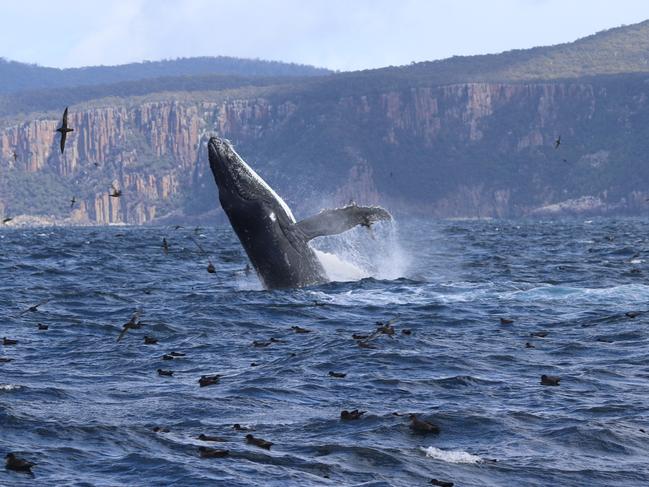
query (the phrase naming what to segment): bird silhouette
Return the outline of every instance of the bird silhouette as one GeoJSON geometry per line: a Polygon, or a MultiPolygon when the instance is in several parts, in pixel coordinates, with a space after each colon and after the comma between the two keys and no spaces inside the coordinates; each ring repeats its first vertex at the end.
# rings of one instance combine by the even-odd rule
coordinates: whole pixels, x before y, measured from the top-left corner
{"type": "Polygon", "coordinates": [[[561,135],[559,135],[555,141],[555,149],[558,149],[561,143],[561,135]]]}
{"type": "Polygon", "coordinates": [[[16,152],[17,151],[13,151],[13,155],[14,163],[17,162],[18,156],[16,152]]]}
{"type": "Polygon", "coordinates": [[[61,134],[61,138],[60,143],[61,153],[63,153],[65,148],[65,144],[68,133],[74,130],[68,126],[68,107],[66,107],[63,114],[61,126],[55,130],[61,134]]]}
{"type": "Polygon", "coordinates": [[[19,312],[19,316],[21,316],[28,312],[34,312],[38,311],[38,307],[43,305],[49,302],[50,300],[51,299],[46,299],[36,304],[31,306],[25,310],[23,310],[20,314],[19,312]]]}
{"type": "Polygon", "coordinates": [[[246,434],[245,438],[248,444],[252,444],[258,447],[270,450],[273,444],[272,442],[265,440],[261,438],[255,437],[251,434],[246,434]]]}
{"type": "Polygon", "coordinates": [[[411,423],[410,427],[413,432],[421,434],[428,434],[430,433],[435,434],[439,434],[440,430],[439,426],[432,423],[424,420],[420,420],[415,414],[410,414],[411,423]]]}
{"type": "Polygon", "coordinates": [[[31,468],[35,466],[35,463],[22,459],[18,457],[13,453],[8,453],[5,458],[6,462],[6,469],[22,472],[28,473],[32,474],[31,468]]]}
{"type": "Polygon", "coordinates": [[[545,374],[541,376],[541,381],[539,382],[543,385],[550,386],[559,386],[559,381],[560,383],[561,378],[557,376],[549,376],[545,374]]]}
{"type": "Polygon", "coordinates": [[[136,310],[129,321],[122,326],[122,330],[117,338],[117,342],[119,342],[127,332],[130,329],[136,329],[141,328],[142,324],[139,319],[141,314],[141,310],[136,310]]]}
{"type": "Polygon", "coordinates": [[[71,200],[70,199],[71,204],[70,208],[72,209],[74,206],[76,202],[76,198],[73,196],[71,200]]]}
{"type": "Polygon", "coordinates": [[[122,193],[122,190],[120,189],[115,188],[114,184],[111,183],[111,187],[113,191],[110,195],[110,197],[114,197],[117,198],[121,197],[122,193]]]}
{"type": "Polygon", "coordinates": [[[3,219],[2,223],[5,224],[13,220],[13,218],[11,217],[7,217],[3,219]]]}

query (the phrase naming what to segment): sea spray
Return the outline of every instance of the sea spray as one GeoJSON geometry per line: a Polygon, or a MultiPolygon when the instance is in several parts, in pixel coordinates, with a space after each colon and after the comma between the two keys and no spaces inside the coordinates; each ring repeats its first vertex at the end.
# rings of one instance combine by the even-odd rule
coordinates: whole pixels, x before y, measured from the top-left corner
{"type": "Polygon", "coordinates": [[[450,463],[454,463],[473,464],[483,462],[482,458],[464,451],[454,450],[444,450],[431,446],[426,448],[422,447],[422,451],[426,454],[427,457],[450,463]]]}
{"type": "Polygon", "coordinates": [[[409,260],[398,240],[398,228],[395,222],[381,222],[369,228],[359,227],[338,235],[323,237],[313,240],[313,246],[330,280],[335,281],[352,281],[370,277],[378,279],[391,280],[406,276],[409,260]]]}

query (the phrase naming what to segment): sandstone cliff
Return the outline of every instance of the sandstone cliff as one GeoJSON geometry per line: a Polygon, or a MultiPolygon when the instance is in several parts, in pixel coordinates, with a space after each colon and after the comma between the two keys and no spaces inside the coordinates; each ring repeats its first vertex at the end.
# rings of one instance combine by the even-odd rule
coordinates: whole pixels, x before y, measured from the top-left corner
{"type": "Polygon", "coordinates": [[[311,212],[324,205],[342,203],[352,199],[360,203],[384,204],[396,211],[443,217],[506,217],[548,212],[645,212],[649,177],[643,154],[649,90],[642,75],[566,81],[530,83],[464,83],[442,86],[419,83],[384,90],[380,83],[341,93],[339,79],[295,93],[279,90],[233,97],[221,92],[205,92],[189,97],[171,93],[153,98],[110,99],[87,106],[70,106],[69,124],[73,127],[63,156],[58,149],[57,115],[25,117],[28,121],[4,124],[0,129],[0,208],[7,214],[52,215],[89,223],[147,223],[168,215],[197,215],[217,207],[216,193],[204,150],[207,134],[214,133],[230,138],[244,157],[300,212],[311,212]],[[123,191],[121,198],[110,197],[111,185],[123,191]],[[553,143],[559,134],[563,144],[556,150],[553,143]],[[68,202],[73,195],[78,203],[71,209],[68,202]]]}

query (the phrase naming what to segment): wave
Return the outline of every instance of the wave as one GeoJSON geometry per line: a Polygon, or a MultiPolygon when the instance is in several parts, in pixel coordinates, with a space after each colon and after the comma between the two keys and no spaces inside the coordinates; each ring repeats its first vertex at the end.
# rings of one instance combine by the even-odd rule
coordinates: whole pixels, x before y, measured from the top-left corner
{"type": "Polygon", "coordinates": [[[425,453],[427,457],[443,461],[448,463],[463,464],[476,464],[485,461],[482,457],[459,450],[444,450],[431,446],[429,447],[422,447],[422,449],[425,453]]]}

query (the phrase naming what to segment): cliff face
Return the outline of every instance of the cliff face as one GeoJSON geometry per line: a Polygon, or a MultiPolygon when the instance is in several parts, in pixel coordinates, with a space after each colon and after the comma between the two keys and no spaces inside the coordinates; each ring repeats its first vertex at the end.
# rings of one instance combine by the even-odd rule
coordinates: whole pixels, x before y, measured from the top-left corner
{"type": "Polygon", "coordinates": [[[145,223],[170,214],[197,214],[217,207],[215,186],[207,164],[204,144],[208,133],[220,134],[234,141],[238,150],[298,211],[311,212],[323,205],[347,202],[382,204],[399,211],[445,217],[502,217],[546,213],[645,211],[649,174],[643,159],[646,137],[648,88],[643,78],[630,78],[548,83],[478,83],[382,90],[372,89],[341,97],[334,89],[296,95],[275,93],[253,97],[225,98],[219,93],[205,93],[200,100],[116,101],[99,108],[70,107],[69,123],[73,128],[63,156],[58,149],[57,120],[41,118],[0,129],[0,206],[6,214],[20,212],[38,215],[48,214],[96,223],[145,223]],[[51,190],[28,197],[23,188],[46,183],[51,190]],[[111,185],[122,190],[121,198],[110,197],[111,185]],[[554,143],[559,134],[563,143],[555,150],[554,143]],[[77,202],[72,209],[68,202],[73,195],[77,202]]]}

